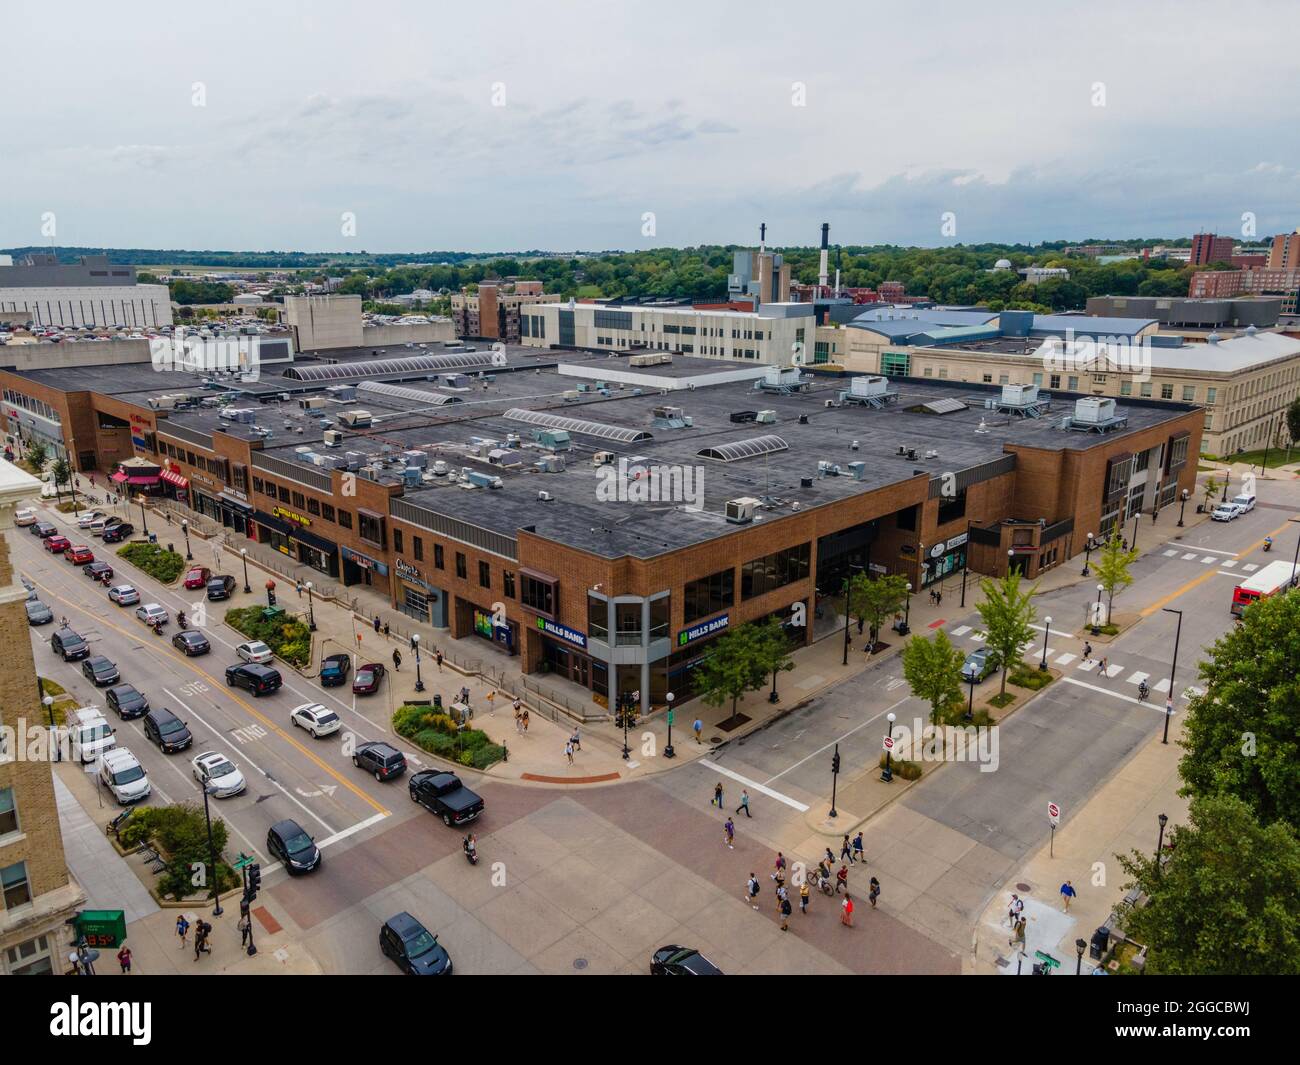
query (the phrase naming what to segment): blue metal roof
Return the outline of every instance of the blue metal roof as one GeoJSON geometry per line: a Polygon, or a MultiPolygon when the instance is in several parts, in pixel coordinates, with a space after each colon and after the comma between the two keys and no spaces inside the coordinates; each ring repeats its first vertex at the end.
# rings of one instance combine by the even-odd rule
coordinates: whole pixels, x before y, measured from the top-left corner
{"type": "Polygon", "coordinates": [[[1158,324],[1155,319],[1108,317],[1098,317],[1083,315],[1035,315],[1029,334],[1036,337],[1063,336],[1068,328],[1076,335],[1097,337],[1114,336],[1134,337],[1138,335],[1145,329],[1158,324]]]}

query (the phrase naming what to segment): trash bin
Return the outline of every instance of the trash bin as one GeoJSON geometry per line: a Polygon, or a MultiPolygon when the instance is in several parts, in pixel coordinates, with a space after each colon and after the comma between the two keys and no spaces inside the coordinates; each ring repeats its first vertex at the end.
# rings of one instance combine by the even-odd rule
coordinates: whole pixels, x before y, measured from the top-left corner
{"type": "Polygon", "coordinates": [[[1092,960],[1099,961],[1108,948],[1111,930],[1104,925],[1098,927],[1093,934],[1090,944],[1089,955],[1092,960]]]}
{"type": "Polygon", "coordinates": [[[441,712],[443,708],[442,699],[441,695],[435,693],[433,697],[433,708],[438,711],[441,712]]]}
{"type": "Polygon", "coordinates": [[[157,535],[152,532],[148,534],[148,542],[151,544],[157,544],[157,535]]]}

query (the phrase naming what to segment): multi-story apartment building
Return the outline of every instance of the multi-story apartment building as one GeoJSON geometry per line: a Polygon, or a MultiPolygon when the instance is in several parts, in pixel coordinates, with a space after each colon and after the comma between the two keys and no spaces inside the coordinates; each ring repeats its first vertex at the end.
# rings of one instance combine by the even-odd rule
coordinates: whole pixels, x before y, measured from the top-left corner
{"type": "Polygon", "coordinates": [[[1230,237],[1224,237],[1209,233],[1199,233],[1193,236],[1189,264],[1193,266],[1206,265],[1217,262],[1230,263],[1233,254],[1234,244],[1230,237]]]}
{"type": "Polygon", "coordinates": [[[1293,293],[1300,287],[1300,265],[1282,268],[1260,268],[1235,271],[1204,271],[1193,274],[1189,284],[1189,298],[1228,298],[1239,295],[1276,294],[1283,295],[1293,293]]]}
{"type": "Polygon", "coordinates": [[[520,280],[504,283],[485,281],[478,284],[476,292],[463,292],[451,296],[452,315],[457,336],[469,338],[497,340],[506,343],[519,343],[521,336],[520,315],[534,305],[559,302],[559,294],[543,294],[541,281],[520,280]]]}
{"type": "Polygon", "coordinates": [[[1270,248],[1267,266],[1273,270],[1293,270],[1300,269],[1300,229],[1295,232],[1277,235],[1273,238],[1270,248]]]}

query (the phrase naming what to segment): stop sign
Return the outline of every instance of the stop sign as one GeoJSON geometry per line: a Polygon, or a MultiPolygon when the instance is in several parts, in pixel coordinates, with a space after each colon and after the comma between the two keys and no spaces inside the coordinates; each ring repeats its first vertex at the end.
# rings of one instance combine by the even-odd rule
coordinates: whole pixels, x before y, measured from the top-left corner
{"type": "Polygon", "coordinates": [[[1058,822],[1060,817],[1060,808],[1055,802],[1049,802],[1048,807],[1049,818],[1054,824],[1058,822]]]}
{"type": "Polygon", "coordinates": [[[892,751],[895,745],[895,742],[892,737],[886,736],[883,740],[883,749],[886,751],[892,751]]]}

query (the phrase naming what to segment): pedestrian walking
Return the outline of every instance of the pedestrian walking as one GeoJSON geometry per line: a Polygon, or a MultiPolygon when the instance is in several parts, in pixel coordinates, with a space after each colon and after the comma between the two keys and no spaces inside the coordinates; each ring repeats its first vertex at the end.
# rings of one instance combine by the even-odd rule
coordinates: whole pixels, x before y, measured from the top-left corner
{"type": "Polygon", "coordinates": [[[295,583],[296,590],[298,598],[302,598],[303,587],[303,583],[298,579],[295,583]]]}
{"type": "Polygon", "coordinates": [[[581,751],[580,733],[579,728],[575,725],[570,741],[576,751],[581,751]]]}
{"type": "Polygon", "coordinates": [[[373,619],[373,627],[376,634],[380,632],[382,623],[380,617],[376,614],[373,619]]]}
{"type": "Polygon", "coordinates": [[[843,859],[847,858],[851,864],[856,861],[853,856],[851,841],[847,832],[843,837],[840,858],[843,859]]]}
{"type": "Polygon", "coordinates": [[[527,709],[524,709],[521,715],[522,733],[526,736],[528,732],[530,721],[529,713],[527,709]]]}
{"type": "Polygon", "coordinates": [[[435,659],[439,673],[442,672],[442,668],[444,656],[441,650],[435,650],[435,659]]]}
{"type": "Polygon", "coordinates": [[[1013,893],[1011,897],[1011,901],[1009,905],[1009,922],[1013,927],[1023,911],[1023,902],[1018,895],[1013,893]]]}
{"type": "Polygon", "coordinates": [[[487,698],[489,705],[489,716],[494,716],[495,691],[489,691],[487,698]]]}
{"type": "Polygon", "coordinates": [[[1062,885],[1060,889],[1060,894],[1063,900],[1063,910],[1068,913],[1071,902],[1077,893],[1073,887],[1071,882],[1067,880],[1062,885]]]}
{"type": "Polygon", "coordinates": [[[248,913],[244,913],[241,917],[237,926],[241,934],[241,947],[247,947],[251,937],[251,918],[248,913]]]}
{"type": "Polygon", "coordinates": [[[746,816],[752,819],[749,806],[749,798],[747,789],[742,789],[742,794],[740,804],[734,812],[737,814],[743,810],[746,814],[746,816]]]}
{"type": "Polygon", "coordinates": [[[728,849],[734,849],[734,824],[730,816],[724,824],[724,841],[728,849]]]}
{"type": "Polygon", "coordinates": [[[1103,678],[1108,679],[1108,670],[1109,666],[1107,657],[1103,656],[1099,661],[1098,675],[1103,678]]]}
{"type": "Polygon", "coordinates": [[[942,590],[936,590],[935,596],[935,600],[936,606],[941,606],[942,602],[942,590]]]}
{"type": "Polygon", "coordinates": [[[390,625],[386,620],[383,625],[383,634],[386,638],[390,637],[391,633],[390,629],[390,625]]]}
{"type": "Polygon", "coordinates": [[[848,875],[848,871],[847,866],[842,864],[836,875],[836,886],[835,893],[838,894],[843,889],[847,895],[848,875]]]}
{"type": "Polygon", "coordinates": [[[514,716],[516,731],[517,733],[522,734],[522,715],[518,707],[518,700],[514,705],[514,716]]]}
{"type": "Polygon", "coordinates": [[[860,616],[857,621],[857,632],[860,637],[864,631],[865,623],[864,618],[860,616]]]}
{"type": "Polygon", "coordinates": [[[720,781],[715,784],[713,798],[710,804],[716,806],[721,810],[723,802],[723,786],[720,781]]]}
{"type": "Polygon", "coordinates": [[[116,956],[119,963],[122,974],[129,974],[131,970],[132,954],[130,948],[124,945],[119,951],[116,956]]]}
{"type": "Polygon", "coordinates": [[[788,931],[788,924],[789,918],[792,912],[792,907],[788,898],[781,900],[781,907],[780,911],[782,917],[781,930],[788,931]]]}
{"type": "Polygon", "coordinates": [[[176,927],[176,932],[179,938],[182,951],[186,946],[186,940],[190,926],[188,921],[183,914],[177,916],[176,927]]]}
{"type": "Polygon", "coordinates": [[[833,867],[835,861],[835,857],[831,848],[827,847],[825,850],[825,856],[824,863],[827,867],[827,875],[829,875],[830,868],[833,867]]]}
{"type": "Polygon", "coordinates": [[[806,879],[800,888],[800,907],[802,915],[806,915],[810,896],[810,887],[806,879]]]}
{"type": "Polygon", "coordinates": [[[569,765],[573,765],[574,763],[572,742],[566,742],[565,749],[565,754],[569,765]]]}
{"type": "Polygon", "coordinates": [[[1088,661],[1091,659],[1092,651],[1093,650],[1089,642],[1085,642],[1082,655],[1083,661],[1088,661]]]}
{"type": "Polygon", "coordinates": [[[787,866],[786,860],[782,852],[778,851],[777,857],[774,863],[775,873],[780,874],[780,878],[784,880],[784,873],[787,866]]]}
{"type": "Polygon", "coordinates": [[[701,720],[697,718],[693,724],[693,729],[695,740],[697,744],[701,742],[701,736],[703,725],[701,720]]]}
{"type": "Polygon", "coordinates": [[[1127,553],[1128,545],[1127,538],[1122,538],[1122,549],[1127,553]]]}
{"type": "Polygon", "coordinates": [[[402,657],[399,650],[395,648],[392,654],[392,659],[395,671],[400,671],[400,668],[402,657]]]}
{"type": "Polygon", "coordinates": [[[854,909],[854,904],[847,892],[841,905],[842,911],[842,924],[848,927],[852,927],[852,917],[854,909]]]}
{"type": "Polygon", "coordinates": [[[872,876],[869,883],[869,901],[872,908],[876,908],[877,899],[880,893],[880,884],[877,878],[872,876]]]}
{"type": "Polygon", "coordinates": [[[755,910],[760,909],[755,901],[760,891],[760,884],[755,873],[751,871],[749,878],[746,884],[746,893],[745,897],[755,910]]]}
{"type": "Polygon", "coordinates": [[[784,884],[778,884],[775,893],[776,910],[778,914],[782,912],[783,904],[788,901],[788,893],[784,884]]]}
{"type": "Polygon", "coordinates": [[[865,861],[864,852],[863,832],[859,831],[853,840],[853,850],[855,861],[865,861]]]}
{"type": "Polygon", "coordinates": [[[194,955],[194,959],[197,963],[201,954],[210,952],[207,942],[210,926],[200,918],[195,926],[194,955]]]}
{"type": "Polygon", "coordinates": [[[1009,945],[1022,952],[1024,951],[1026,940],[1026,931],[1027,921],[1021,916],[1015,923],[1013,929],[1013,936],[1009,940],[1009,945]]]}

